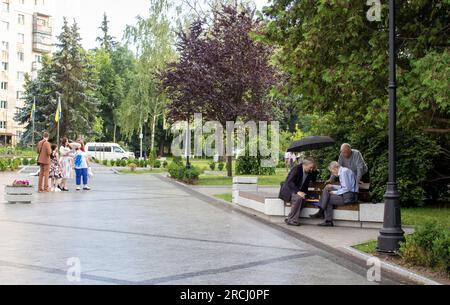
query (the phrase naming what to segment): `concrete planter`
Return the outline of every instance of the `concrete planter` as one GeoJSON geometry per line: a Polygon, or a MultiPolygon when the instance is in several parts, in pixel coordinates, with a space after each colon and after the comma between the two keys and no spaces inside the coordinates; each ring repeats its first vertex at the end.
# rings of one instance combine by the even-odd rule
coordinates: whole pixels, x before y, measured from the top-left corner
{"type": "Polygon", "coordinates": [[[19,187],[13,186],[6,186],[5,189],[5,199],[8,203],[13,204],[20,203],[27,204],[31,204],[33,200],[34,189],[35,188],[31,186],[25,187],[23,186],[19,187]]]}

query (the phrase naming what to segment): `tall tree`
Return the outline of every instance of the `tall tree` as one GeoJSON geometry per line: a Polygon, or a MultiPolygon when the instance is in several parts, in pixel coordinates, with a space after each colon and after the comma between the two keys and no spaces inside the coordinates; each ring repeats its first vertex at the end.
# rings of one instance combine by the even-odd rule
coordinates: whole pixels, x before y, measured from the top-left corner
{"type": "MultiPolygon", "coordinates": [[[[316,118],[312,127],[312,131],[328,134],[343,142],[351,141],[367,154],[371,169],[372,183],[377,199],[382,199],[387,179],[386,161],[388,95],[387,91],[389,66],[387,53],[389,29],[388,10],[383,5],[382,22],[369,22],[365,15],[369,8],[364,1],[343,1],[337,0],[317,1],[275,0],[264,10],[268,20],[266,35],[268,39],[279,51],[276,57],[279,65],[289,77],[289,84],[294,95],[303,96],[298,101],[298,107],[304,116],[309,114],[316,118]]],[[[450,11],[449,1],[432,1],[412,0],[397,2],[399,101],[398,100],[399,126],[402,135],[399,139],[399,158],[404,161],[399,163],[399,180],[404,201],[421,201],[424,194],[424,182],[427,178],[427,172],[440,171],[440,179],[447,177],[443,182],[450,181],[442,169],[432,169],[435,150],[439,151],[437,144],[448,147],[449,137],[448,129],[450,114],[448,103],[449,98],[448,71],[449,38],[448,18],[450,11]],[[407,146],[412,142],[420,143],[428,148],[413,156],[407,146]],[[433,131],[442,133],[436,136],[429,132],[433,131]],[[412,166],[408,159],[417,165],[412,166]]],[[[441,158],[449,159],[448,148],[441,151],[441,158]]]]}
{"type": "MultiPolygon", "coordinates": [[[[180,61],[171,65],[165,76],[165,85],[170,95],[172,101],[169,107],[170,112],[168,116],[172,119],[189,119],[195,112],[202,113],[206,119],[220,122],[224,125],[229,121],[235,122],[239,119],[244,120],[265,120],[271,117],[273,104],[269,96],[271,88],[277,82],[276,71],[270,64],[270,59],[272,55],[272,48],[258,40],[256,34],[261,28],[261,24],[255,18],[253,11],[244,5],[226,5],[214,10],[213,26],[207,28],[202,20],[197,21],[192,25],[188,34],[181,33],[178,48],[180,55],[180,61]]],[[[232,177],[232,157],[228,157],[227,163],[228,175],[232,177]]]]}
{"type": "Polygon", "coordinates": [[[96,38],[97,42],[100,44],[101,48],[105,50],[106,52],[111,53],[112,51],[115,47],[117,43],[115,42],[115,38],[109,34],[109,25],[110,21],[109,21],[106,13],[105,11],[103,18],[101,26],[99,27],[100,31],[101,29],[102,35],[96,38]]]}
{"type": "Polygon", "coordinates": [[[156,148],[155,139],[157,124],[162,117],[166,108],[167,100],[166,96],[160,87],[160,82],[159,75],[166,67],[168,62],[172,61],[174,57],[172,28],[168,13],[171,6],[168,0],[150,0],[150,15],[146,17],[137,16],[137,25],[127,27],[125,34],[126,40],[136,48],[138,60],[135,74],[132,81],[132,88],[120,108],[120,120],[123,133],[130,138],[137,132],[142,133],[143,124],[147,121],[150,121],[151,131],[151,151],[156,148]]]}
{"type": "Polygon", "coordinates": [[[37,79],[27,82],[25,96],[25,107],[18,112],[16,119],[26,125],[28,135],[31,128],[29,117],[34,97],[37,97],[37,110],[38,128],[49,129],[55,137],[56,133],[56,124],[54,119],[57,107],[57,96],[61,95],[62,105],[62,119],[60,123],[61,135],[75,137],[80,134],[89,135],[93,134],[93,128],[98,121],[96,116],[98,101],[95,96],[97,77],[93,64],[92,59],[81,46],[81,40],[76,22],[75,21],[71,27],[65,18],[61,34],[57,38],[57,50],[51,59],[46,59],[37,79]]]}

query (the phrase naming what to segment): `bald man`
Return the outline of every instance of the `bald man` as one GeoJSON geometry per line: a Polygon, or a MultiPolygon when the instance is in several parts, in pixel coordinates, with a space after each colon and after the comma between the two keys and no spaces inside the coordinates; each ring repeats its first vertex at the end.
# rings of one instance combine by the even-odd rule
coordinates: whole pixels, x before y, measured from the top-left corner
{"type": "Polygon", "coordinates": [[[368,172],[368,167],[360,151],[353,149],[350,144],[345,143],[341,147],[341,152],[338,163],[343,167],[347,168],[352,170],[355,175],[358,184],[362,183],[362,179],[368,172]]]}

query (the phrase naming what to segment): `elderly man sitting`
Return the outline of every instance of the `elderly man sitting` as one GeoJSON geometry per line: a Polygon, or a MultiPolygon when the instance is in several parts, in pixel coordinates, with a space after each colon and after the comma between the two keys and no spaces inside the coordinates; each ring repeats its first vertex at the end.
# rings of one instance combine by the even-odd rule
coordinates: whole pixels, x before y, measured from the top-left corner
{"type": "Polygon", "coordinates": [[[359,187],[354,174],[352,170],[341,166],[338,162],[332,162],[329,167],[329,169],[333,176],[340,178],[340,185],[327,185],[323,191],[320,203],[320,212],[315,215],[311,215],[312,218],[321,218],[325,217],[325,222],[319,226],[326,227],[334,227],[333,218],[334,206],[341,206],[356,203],[358,200],[359,187]]]}

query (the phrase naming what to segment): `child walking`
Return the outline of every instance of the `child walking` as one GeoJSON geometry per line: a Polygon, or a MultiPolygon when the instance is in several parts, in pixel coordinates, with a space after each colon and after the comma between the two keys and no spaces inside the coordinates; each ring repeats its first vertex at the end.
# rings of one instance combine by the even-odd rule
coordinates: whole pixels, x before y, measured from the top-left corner
{"type": "Polygon", "coordinates": [[[51,180],[51,191],[54,192],[61,192],[61,191],[59,187],[60,183],[60,179],[62,178],[61,168],[58,153],[58,149],[57,145],[53,145],[51,146],[52,152],[50,157],[51,161],[50,168],[50,173],[49,177],[51,180]]]}
{"type": "Polygon", "coordinates": [[[74,159],[74,166],[76,174],[76,184],[77,186],[76,191],[80,191],[81,189],[81,183],[83,182],[84,187],[82,188],[85,190],[90,190],[90,187],[88,186],[89,178],[89,161],[85,151],[83,145],[81,145],[77,147],[74,159]]]}

